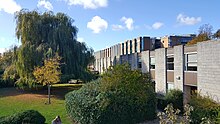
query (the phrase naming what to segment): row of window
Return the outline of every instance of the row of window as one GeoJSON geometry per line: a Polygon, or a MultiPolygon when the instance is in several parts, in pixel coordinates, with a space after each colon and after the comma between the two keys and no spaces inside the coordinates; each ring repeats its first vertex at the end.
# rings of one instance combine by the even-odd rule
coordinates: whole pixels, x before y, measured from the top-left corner
{"type": "MultiPolygon", "coordinates": [[[[197,71],[197,54],[193,53],[194,54],[185,54],[184,58],[185,66],[184,70],[187,71],[197,71]]],[[[174,56],[167,56],[166,62],[167,66],[167,70],[174,70],[174,56]]],[[[155,59],[154,57],[150,57],[150,69],[155,69],[155,59]]]]}
{"type": "MultiPolygon", "coordinates": [[[[136,53],[138,49],[138,46],[137,41],[135,38],[134,41],[133,41],[132,40],[125,42],[127,43],[122,43],[122,52],[123,56],[125,54],[131,54],[133,50],[133,45],[132,47],[133,43],[134,42],[135,47],[134,45],[134,52],[136,53]],[[128,48],[130,51],[130,53],[128,53],[128,48]],[[126,51],[124,51],[125,48],[126,51]],[[129,41],[129,46],[128,44],[129,41]]],[[[144,49],[144,38],[141,38],[140,44],[139,48],[140,46],[140,51],[143,51],[144,49]]]]}

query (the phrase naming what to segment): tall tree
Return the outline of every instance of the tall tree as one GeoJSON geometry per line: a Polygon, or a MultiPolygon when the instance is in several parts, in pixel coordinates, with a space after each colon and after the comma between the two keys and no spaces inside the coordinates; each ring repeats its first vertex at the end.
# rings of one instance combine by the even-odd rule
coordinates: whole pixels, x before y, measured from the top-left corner
{"type": "Polygon", "coordinates": [[[211,39],[212,35],[212,33],[213,27],[209,24],[205,24],[201,26],[200,26],[198,31],[199,33],[196,37],[187,43],[189,45],[196,44],[198,42],[206,41],[211,39]]]}
{"type": "Polygon", "coordinates": [[[54,14],[53,12],[46,12],[42,14],[35,11],[22,10],[17,12],[15,16],[17,26],[16,27],[16,33],[17,37],[21,42],[22,44],[18,53],[17,67],[20,77],[29,78],[33,78],[33,73],[34,66],[39,66],[43,64],[42,60],[46,59],[44,58],[54,57],[56,52],[62,58],[61,62],[64,63],[61,67],[61,71],[63,75],[72,75],[71,79],[72,78],[82,78],[86,71],[86,67],[89,62],[93,56],[93,49],[89,48],[83,43],[81,43],[76,40],[77,36],[76,35],[78,30],[73,24],[74,20],[65,14],[61,13],[54,14]]]}
{"type": "Polygon", "coordinates": [[[60,73],[61,75],[60,68],[60,57],[57,57],[55,58],[44,60],[44,65],[40,67],[35,67],[34,71],[33,72],[34,77],[36,78],[37,82],[41,84],[49,86],[48,87],[48,101],[49,105],[51,103],[50,98],[50,89],[51,85],[60,81],[60,73]]]}

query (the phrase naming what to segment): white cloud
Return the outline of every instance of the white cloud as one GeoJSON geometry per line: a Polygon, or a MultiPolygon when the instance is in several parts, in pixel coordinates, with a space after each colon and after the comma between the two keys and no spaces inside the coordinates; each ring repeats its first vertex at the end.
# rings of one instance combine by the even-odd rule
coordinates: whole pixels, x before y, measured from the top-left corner
{"type": "Polygon", "coordinates": [[[194,25],[200,22],[201,22],[202,18],[201,20],[201,17],[190,17],[183,14],[179,14],[177,17],[177,21],[179,24],[186,25],[194,25]]]}
{"type": "Polygon", "coordinates": [[[6,13],[13,14],[17,11],[20,11],[21,10],[21,6],[17,4],[14,0],[0,0],[0,11],[5,11],[6,13]]]}
{"type": "Polygon", "coordinates": [[[67,1],[69,5],[80,5],[84,7],[86,9],[96,9],[100,7],[107,7],[108,5],[108,0],[64,0],[67,1]]]}
{"type": "Polygon", "coordinates": [[[128,30],[133,30],[134,28],[133,24],[134,22],[132,18],[130,18],[122,17],[121,19],[122,23],[123,21],[125,25],[128,30]]]}
{"type": "Polygon", "coordinates": [[[78,36],[77,41],[82,42],[84,42],[84,38],[80,37],[79,38],[78,36]]]}
{"type": "Polygon", "coordinates": [[[47,9],[48,10],[53,10],[53,6],[52,5],[49,1],[43,0],[39,0],[37,6],[38,7],[43,7],[47,9]]]}
{"type": "Polygon", "coordinates": [[[123,25],[115,24],[112,25],[112,30],[116,31],[121,30],[127,29],[131,31],[132,30],[136,28],[138,28],[138,26],[134,26],[134,20],[133,19],[129,17],[129,18],[123,16],[120,20],[122,23],[123,21],[123,25]]]}
{"type": "Polygon", "coordinates": [[[164,24],[160,22],[155,22],[152,26],[153,29],[157,29],[161,28],[164,24]]]}
{"type": "Polygon", "coordinates": [[[4,53],[7,49],[5,48],[0,48],[0,53],[4,53]]]}
{"type": "Polygon", "coordinates": [[[120,30],[124,30],[122,29],[126,28],[121,25],[112,25],[112,30],[116,31],[120,30]]]}
{"type": "Polygon", "coordinates": [[[108,27],[108,22],[103,19],[102,18],[98,16],[94,16],[91,21],[87,23],[87,28],[91,29],[92,31],[93,29],[93,33],[100,33],[102,30],[106,30],[108,27]]]}

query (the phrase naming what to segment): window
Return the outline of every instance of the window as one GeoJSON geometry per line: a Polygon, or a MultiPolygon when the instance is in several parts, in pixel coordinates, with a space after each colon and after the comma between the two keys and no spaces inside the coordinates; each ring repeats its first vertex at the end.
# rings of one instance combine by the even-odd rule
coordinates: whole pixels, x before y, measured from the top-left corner
{"type": "Polygon", "coordinates": [[[132,40],[130,40],[130,55],[132,52],[132,40]]]}
{"type": "Polygon", "coordinates": [[[150,69],[155,69],[155,58],[154,57],[150,57],[150,69]]]}
{"type": "Polygon", "coordinates": [[[137,40],[135,38],[135,54],[137,51],[137,40]]]}
{"type": "Polygon", "coordinates": [[[168,90],[173,90],[174,88],[174,84],[170,83],[167,83],[167,90],[170,91],[168,90]]]}
{"type": "Polygon", "coordinates": [[[122,55],[124,55],[124,43],[122,43],[122,55]]]}
{"type": "Polygon", "coordinates": [[[139,51],[144,51],[144,38],[141,38],[141,43],[140,41],[141,45],[141,50],[139,51]]]}
{"type": "Polygon", "coordinates": [[[126,42],[126,53],[124,54],[128,54],[128,42],[126,42]]]}
{"type": "Polygon", "coordinates": [[[188,71],[197,71],[197,54],[193,53],[195,54],[186,54],[185,57],[185,70],[188,71]]]}
{"type": "Polygon", "coordinates": [[[138,55],[138,68],[142,68],[141,55],[138,55]]]}
{"type": "Polygon", "coordinates": [[[174,70],[174,57],[172,56],[168,56],[167,59],[167,70],[174,70]]]}

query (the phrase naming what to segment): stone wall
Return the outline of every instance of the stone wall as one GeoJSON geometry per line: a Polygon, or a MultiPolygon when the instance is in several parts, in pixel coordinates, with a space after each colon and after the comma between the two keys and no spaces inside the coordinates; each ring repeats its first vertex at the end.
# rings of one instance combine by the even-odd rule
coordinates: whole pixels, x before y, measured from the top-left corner
{"type": "Polygon", "coordinates": [[[180,46],[175,46],[174,49],[174,88],[177,89],[181,89],[179,90],[183,91],[184,77],[184,50],[183,45],[178,45],[180,46]]]}
{"type": "Polygon", "coordinates": [[[208,95],[212,97],[215,100],[219,102],[220,102],[220,40],[216,41],[211,41],[198,43],[197,46],[198,69],[197,73],[198,77],[197,76],[198,81],[197,86],[198,84],[198,91],[203,95],[208,95]]]}
{"type": "Polygon", "coordinates": [[[166,49],[164,48],[160,48],[162,49],[156,49],[155,52],[155,66],[156,64],[155,69],[155,84],[156,82],[155,87],[157,89],[155,89],[157,93],[165,94],[166,92],[167,79],[166,66],[166,49]]]}

